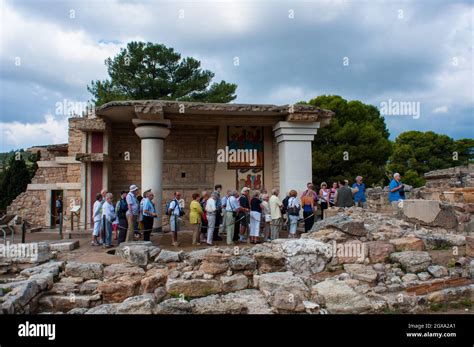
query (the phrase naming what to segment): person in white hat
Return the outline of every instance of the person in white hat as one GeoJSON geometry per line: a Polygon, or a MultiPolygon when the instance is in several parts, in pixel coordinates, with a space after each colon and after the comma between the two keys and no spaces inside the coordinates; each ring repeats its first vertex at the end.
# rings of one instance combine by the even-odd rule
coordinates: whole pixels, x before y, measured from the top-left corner
{"type": "Polygon", "coordinates": [[[139,191],[139,187],[135,185],[131,185],[130,190],[126,198],[128,209],[126,214],[128,223],[127,242],[133,241],[133,237],[135,230],[138,230],[138,224],[139,204],[137,198],[139,191]]]}

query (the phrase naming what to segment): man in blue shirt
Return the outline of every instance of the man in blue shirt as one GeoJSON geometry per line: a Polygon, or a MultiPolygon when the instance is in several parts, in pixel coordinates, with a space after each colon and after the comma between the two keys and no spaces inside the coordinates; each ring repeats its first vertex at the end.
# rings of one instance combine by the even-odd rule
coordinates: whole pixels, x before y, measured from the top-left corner
{"type": "Polygon", "coordinates": [[[401,181],[401,177],[399,173],[395,173],[393,177],[394,177],[390,183],[389,188],[389,199],[390,203],[405,199],[404,189],[404,185],[401,181]]]}
{"type": "Polygon", "coordinates": [[[366,184],[362,183],[363,178],[362,176],[358,176],[356,177],[356,181],[357,182],[352,185],[354,197],[355,206],[362,207],[366,207],[365,185],[366,184]]]}

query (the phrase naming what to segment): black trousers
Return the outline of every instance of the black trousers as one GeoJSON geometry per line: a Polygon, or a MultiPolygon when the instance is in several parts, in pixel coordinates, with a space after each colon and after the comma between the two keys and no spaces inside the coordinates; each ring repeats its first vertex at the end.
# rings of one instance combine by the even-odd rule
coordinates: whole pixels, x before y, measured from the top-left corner
{"type": "Polygon", "coordinates": [[[328,209],[328,203],[325,201],[321,201],[321,220],[324,219],[324,210],[327,209],[328,209]]]}
{"type": "Polygon", "coordinates": [[[128,227],[128,222],[126,218],[119,218],[118,239],[118,244],[125,242],[126,238],[127,231],[128,227]]]}
{"type": "Polygon", "coordinates": [[[215,227],[213,233],[213,240],[216,241],[219,235],[219,227],[222,222],[222,217],[220,211],[216,212],[216,216],[215,227]]]}
{"type": "Polygon", "coordinates": [[[305,220],[304,219],[305,231],[306,232],[310,231],[314,223],[315,216],[314,216],[313,212],[303,212],[303,216],[305,220]],[[309,217],[310,216],[312,217],[309,217]]]}
{"type": "Polygon", "coordinates": [[[153,227],[154,217],[147,216],[143,216],[143,220],[142,220],[144,228],[143,237],[144,237],[144,241],[150,241],[150,235],[153,227]]]}
{"type": "Polygon", "coordinates": [[[233,239],[234,242],[239,241],[240,229],[240,221],[241,215],[237,215],[235,218],[234,232],[233,239]]]}
{"type": "Polygon", "coordinates": [[[202,219],[201,222],[201,234],[207,234],[208,224],[207,220],[202,219]]]}

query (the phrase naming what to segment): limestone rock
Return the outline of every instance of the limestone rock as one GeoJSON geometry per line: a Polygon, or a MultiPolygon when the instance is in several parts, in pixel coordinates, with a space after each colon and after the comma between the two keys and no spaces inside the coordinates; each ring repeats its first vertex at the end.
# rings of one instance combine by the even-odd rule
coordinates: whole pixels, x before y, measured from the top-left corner
{"type": "Polygon", "coordinates": [[[65,312],[69,311],[74,308],[90,308],[100,303],[101,298],[100,295],[79,295],[72,294],[68,295],[49,295],[41,297],[38,303],[40,310],[55,312],[65,312]]]}
{"type": "Polygon", "coordinates": [[[257,264],[256,260],[251,257],[243,255],[244,256],[240,256],[234,257],[229,261],[230,270],[231,269],[235,271],[255,270],[257,266],[257,264]]]}
{"type": "Polygon", "coordinates": [[[67,314],[84,314],[90,309],[88,308],[74,308],[67,312],[67,314]]]}
{"type": "Polygon", "coordinates": [[[156,310],[156,314],[188,314],[192,313],[192,306],[189,301],[172,298],[174,299],[169,299],[164,301],[157,305],[156,310]]]}
{"type": "Polygon", "coordinates": [[[403,215],[406,220],[424,225],[444,228],[449,229],[457,228],[458,222],[455,211],[452,205],[446,204],[436,200],[411,199],[409,200],[404,200],[402,210],[403,215]]]}
{"type": "Polygon", "coordinates": [[[194,279],[188,280],[176,279],[172,279],[168,278],[166,285],[166,289],[168,293],[175,295],[183,295],[186,297],[200,297],[220,293],[221,291],[220,282],[216,280],[212,279],[194,279]]]}
{"type": "Polygon", "coordinates": [[[64,252],[73,250],[77,248],[79,248],[79,240],[69,240],[71,241],[66,240],[62,240],[60,241],[50,242],[49,244],[51,252],[52,251],[57,251],[64,252]]]}
{"type": "Polygon", "coordinates": [[[226,272],[229,268],[229,263],[231,256],[227,254],[219,253],[215,252],[213,253],[209,253],[205,255],[202,264],[200,268],[204,273],[214,275],[226,272]]]}
{"type": "Polygon", "coordinates": [[[434,278],[438,278],[448,276],[448,270],[446,267],[438,265],[431,265],[429,266],[428,266],[427,270],[434,278]]]}
{"type": "Polygon", "coordinates": [[[228,276],[222,276],[220,279],[221,283],[222,291],[226,293],[231,292],[242,290],[247,288],[249,283],[247,276],[240,274],[234,274],[236,275],[228,276]]]}
{"type": "Polygon", "coordinates": [[[65,275],[73,277],[80,277],[86,280],[91,279],[102,279],[103,275],[104,268],[102,264],[98,263],[89,263],[71,262],[67,262],[65,269],[65,275]]]}
{"type": "Polygon", "coordinates": [[[160,253],[160,250],[151,243],[151,241],[136,241],[132,242],[124,242],[119,245],[116,250],[116,254],[120,256],[124,260],[129,263],[134,264],[140,266],[146,266],[149,262],[153,261],[152,256],[156,256],[156,254],[160,253]]]}
{"type": "Polygon", "coordinates": [[[246,306],[248,314],[270,314],[275,313],[273,309],[269,306],[266,300],[264,295],[259,291],[255,289],[247,289],[227,294],[222,296],[226,300],[230,300],[234,302],[240,303],[246,306]]]}
{"type": "Polygon", "coordinates": [[[323,271],[332,256],[332,247],[329,245],[313,239],[280,239],[271,243],[279,246],[278,248],[284,255],[286,259],[286,269],[296,274],[307,276],[309,276],[323,271]]]}
{"type": "Polygon", "coordinates": [[[185,254],[185,259],[188,260],[191,264],[195,265],[202,261],[203,260],[205,255],[216,252],[216,248],[205,248],[203,249],[195,250],[185,254]]]}
{"type": "Polygon", "coordinates": [[[296,276],[291,272],[274,272],[260,275],[258,279],[258,288],[266,298],[268,303],[279,311],[300,312],[306,310],[302,301],[306,301],[309,295],[309,290],[301,278],[296,276]]]}
{"type": "Polygon", "coordinates": [[[474,236],[467,236],[465,237],[466,245],[466,256],[473,258],[474,258],[474,236]]]}
{"type": "Polygon", "coordinates": [[[407,274],[402,277],[402,281],[406,283],[414,282],[418,280],[420,278],[415,274],[410,273],[408,274],[407,274]]]}
{"type": "Polygon", "coordinates": [[[141,284],[140,279],[135,277],[121,276],[123,277],[114,278],[103,282],[98,285],[97,291],[102,294],[104,304],[105,303],[118,303],[122,302],[127,298],[137,295],[141,284]]]}
{"type": "Polygon", "coordinates": [[[147,272],[145,276],[141,281],[141,286],[140,293],[153,293],[157,288],[166,284],[167,276],[167,271],[162,269],[152,269],[147,272]]]}
{"type": "Polygon", "coordinates": [[[286,258],[284,254],[280,252],[262,252],[254,254],[254,257],[257,262],[258,269],[260,273],[265,273],[285,271],[286,267],[286,258]]]}
{"type": "Polygon", "coordinates": [[[390,243],[394,245],[395,249],[395,251],[399,252],[404,251],[422,251],[426,248],[425,247],[423,240],[420,239],[415,237],[404,237],[402,238],[392,239],[391,238],[390,243]]]}
{"type": "Polygon", "coordinates": [[[60,261],[52,261],[47,263],[46,263],[36,266],[28,268],[25,269],[20,272],[20,275],[25,277],[29,277],[35,274],[44,273],[52,273],[55,277],[59,275],[60,270],[64,267],[64,262],[60,261]]]}
{"type": "Polygon", "coordinates": [[[115,314],[116,312],[116,310],[119,304],[115,304],[105,304],[99,305],[88,310],[85,314],[101,314],[99,315],[115,314]]]}
{"type": "Polygon", "coordinates": [[[424,271],[417,274],[417,275],[420,281],[428,281],[431,277],[431,275],[427,272],[424,271]]]}
{"type": "Polygon", "coordinates": [[[366,235],[367,231],[364,225],[364,221],[355,219],[343,214],[337,214],[336,216],[330,217],[318,222],[314,223],[313,227],[310,232],[316,232],[322,229],[330,228],[334,228],[339,230],[349,235],[361,237],[366,235]]]}
{"type": "Polygon", "coordinates": [[[407,272],[414,273],[425,271],[431,263],[431,259],[430,255],[426,252],[418,251],[405,251],[401,252],[396,252],[391,254],[390,258],[393,262],[397,262],[401,264],[402,268],[407,272]]]}
{"type": "Polygon", "coordinates": [[[144,277],[145,271],[140,267],[125,263],[120,263],[114,264],[105,267],[104,272],[104,279],[110,279],[124,276],[135,277],[144,277]]]}
{"type": "Polygon", "coordinates": [[[195,299],[190,301],[192,308],[193,313],[200,314],[245,314],[248,310],[246,305],[242,303],[231,300],[226,300],[221,297],[217,295],[212,295],[201,298],[195,299]]]}
{"type": "Polygon", "coordinates": [[[183,260],[184,256],[184,252],[182,251],[178,251],[178,252],[166,250],[162,250],[158,256],[155,261],[158,262],[163,263],[180,262],[183,260]]]}
{"type": "Polygon", "coordinates": [[[116,314],[154,314],[156,307],[155,298],[153,294],[145,294],[143,295],[135,296],[128,298],[116,307],[116,314]]]}
{"type": "Polygon", "coordinates": [[[92,294],[96,292],[98,287],[102,282],[103,281],[98,280],[90,279],[92,280],[88,280],[81,284],[79,288],[79,293],[84,295],[88,295],[92,294]]]}
{"type": "Polygon", "coordinates": [[[375,284],[377,279],[377,272],[370,266],[368,266],[360,264],[346,264],[344,265],[344,269],[351,277],[351,278],[355,279],[373,284],[375,284]]]}
{"type": "Polygon", "coordinates": [[[384,241],[373,241],[365,243],[368,250],[368,256],[371,263],[382,263],[388,260],[391,253],[395,252],[395,247],[391,243],[384,241]]]}
{"type": "Polygon", "coordinates": [[[362,295],[357,292],[343,281],[339,281],[336,279],[328,279],[317,284],[312,287],[312,294],[314,301],[326,307],[329,313],[335,314],[348,313],[365,313],[370,311],[372,307],[368,298],[362,295]]]}

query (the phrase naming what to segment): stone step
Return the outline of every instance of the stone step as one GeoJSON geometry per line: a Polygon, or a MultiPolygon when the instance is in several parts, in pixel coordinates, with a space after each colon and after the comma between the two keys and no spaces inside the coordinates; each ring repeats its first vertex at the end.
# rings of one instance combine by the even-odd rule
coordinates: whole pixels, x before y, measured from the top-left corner
{"type": "Polygon", "coordinates": [[[57,241],[53,241],[49,242],[50,246],[51,251],[62,251],[60,252],[75,250],[73,249],[79,248],[79,240],[61,240],[57,241]]]}

